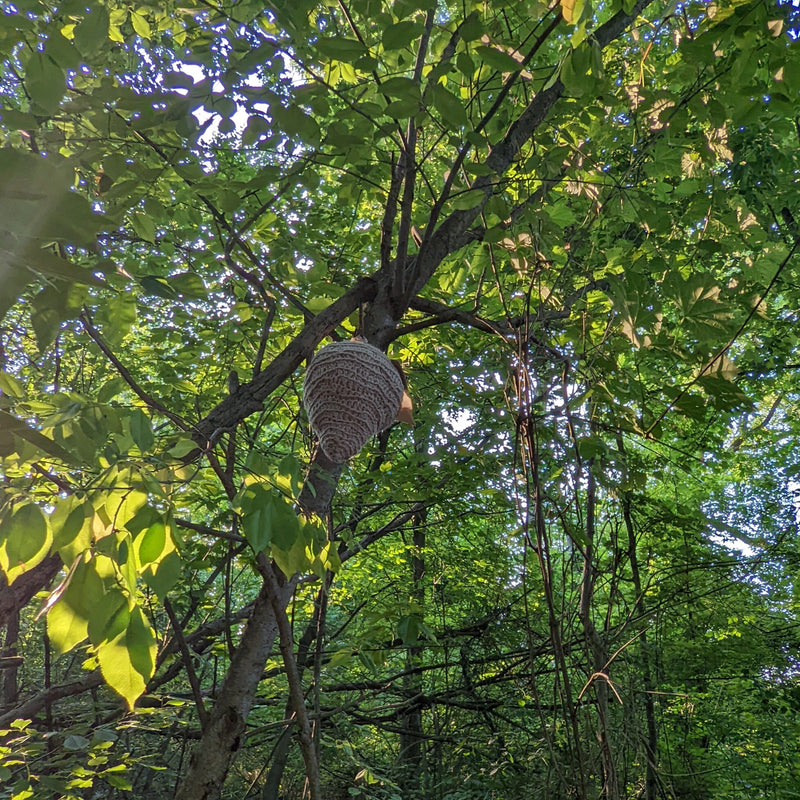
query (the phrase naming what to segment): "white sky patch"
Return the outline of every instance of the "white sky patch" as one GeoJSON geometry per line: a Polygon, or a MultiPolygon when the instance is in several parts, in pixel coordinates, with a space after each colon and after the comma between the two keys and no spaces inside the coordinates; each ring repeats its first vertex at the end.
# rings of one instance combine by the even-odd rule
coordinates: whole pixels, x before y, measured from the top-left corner
{"type": "Polygon", "coordinates": [[[709,537],[712,542],[729,550],[739,553],[748,558],[755,556],[757,553],[756,549],[741,539],[731,535],[726,535],[715,533],[709,537]]]}
{"type": "MultiPolygon", "coordinates": [[[[220,114],[207,111],[201,104],[191,112],[204,130],[198,141],[201,145],[210,145],[219,134],[219,127],[223,119],[220,114]]],[[[201,65],[179,61],[176,65],[175,72],[189,76],[195,85],[205,80],[207,77],[201,65]]],[[[237,110],[230,118],[235,127],[234,132],[240,136],[246,127],[250,115],[243,106],[237,104],[237,110]]],[[[219,80],[214,80],[211,89],[212,93],[220,95],[226,90],[224,86],[219,80]]],[[[248,77],[248,85],[252,88],[259,88],[262,84],[254,74],[248,77]]],[[[180,95],[185,96],[190,92],[186,89],[176,88],[171,90],[180,95]]]]}

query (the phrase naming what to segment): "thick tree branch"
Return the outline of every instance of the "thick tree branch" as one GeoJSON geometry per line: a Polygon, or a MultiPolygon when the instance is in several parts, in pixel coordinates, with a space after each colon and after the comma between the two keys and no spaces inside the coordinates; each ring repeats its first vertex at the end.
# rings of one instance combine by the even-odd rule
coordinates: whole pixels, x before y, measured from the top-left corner
{"type": "Polygon", "coordinates": [[[63,565],[61,558],[57,553],[47,557],[35,567],[22,574],[9,586],[4,575],[0,574],[0,627],[4,626],[9,619],[18,612],[40,591],[48,587],[63,565]]]}
{"type": "Polygon", "coordinates": [[[312,736],[311,727],[306,707],[300,674],[294,655],[292,630],[288,619],[273,565],[268,562],[264,555],[260,554],[257,560],[258,567],[267,590],[280,634],[279,643],[289,686],[290,695],[297,725],[300,744],[305,764],[310,796],[311,800],[321,800],[319,766],[312,736]]]}
{"type": "MultiPolygon", "coordinates": [[[[199,744],[193,754],[190,767],[175,796],[176,800],[218,800],[221,796],[222,781],[242,743],[246,722],[265,663],[278,633],[278,628],[267,588],[262,586],[246,628],[235,654],[209,719],[208,725],[199,744]]],[[[284,583],[279,589],[279,600],[285,606],[295,588],[296,578],[284,583]]]]}
{"type": "MultiPolygon", "coordinates": [[[[463,236],[481,212],[496,189],[498,177],[504,174],[524,145],[538,129],[564,91],[564,84],[557,78],[550,86],[537,94],[511,126],[502,140],[493,146],[485,163],[495,174],[478,177],[471,188],[483,191],[483,198],[471,209],[454,211],[432,232],[428,230],[417,255],[410,267],[414,276],[408,288],[409,297],[418,294],[427,283],[443,259],[458,248],[463,236]]],[[[597,29],[593,37],[601,48],[605,47],[625,30],[653,0],[639,0],[629,14],[621,11],[597,29]]]]}
{"type": "Polygon", "coordinates": [[[203,450],[217,439],[219,434],[230,429],[251,414],[262,410],[264,400],[287,379],[303,360],[309,358],[320,341],[357,308],[374,297],[378,285],[373,277],[361,280],[352,288],[310,321],[301,332],[267,367],[248,383],[243,384],[214,408],[207,416],[195,425],[193,438],[203,450]]]}
{"type": "Polygon", "coordinates": [[[16,719],[31,719],[48,705],[60,699],[77,695],[97,687],[103,684],[102,674],[99,669],[80,680],[52,687],[36,695],[21,705],[14,708],[0,716],[0,727],[4,727],[16,719]]]}
{"type": "MultiPolygon", "coordinates": [[[[392,287],[392,299],[394,303],[404,297],[406,276],[405,271],[409,240],[411,230],[416,183],[417,165],[416,160],[417,138],[418,131],[416,121],[412,114],[408,121],[404,150],[401,154],[398,170],[403,177],[404,185],[398,229],[398,235],[392,287]]],[[[412,80],[419,86],[421,83],[435,11],[435,4],[427,12],[424,31],[419,43],[412,80]]]]}

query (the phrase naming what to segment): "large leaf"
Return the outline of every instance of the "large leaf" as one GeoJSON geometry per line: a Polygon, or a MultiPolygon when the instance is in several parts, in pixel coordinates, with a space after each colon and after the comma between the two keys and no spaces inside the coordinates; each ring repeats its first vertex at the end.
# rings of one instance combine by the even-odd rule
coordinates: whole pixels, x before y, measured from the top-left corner
{"type": "Polygon", "coordinates": [[[15,509],[7,518],[0,517],[0,566],[9,584],[13,583],[15,579],[41,562],[48,554],[53,539],[46,517],[35,503],[27,503],[15,509]]]}
{"type": "Polygon", "coordinates": [[[18,452],[14,436],[31,444],[44,454],[58,459],[67,464],[75,465],[80,463],[78,458],[56,442],[31,427],[23,421],[4,411],[0,411],[0,457],[8,455],[13,452],[18,452]]]}
{"type": "Polygon", "coordinates": [[[568,24],[577,24],[580,20],[582,16],[585,4],[585,0],[560,0],[561,11],[564,19],[568,24]]]}
{"type": "Polygon", "coordinates": [[[103,676],[108,685],[123,697],[131,711],[135,702],[144,692],[147,682],[152,676],[155,668],[156,640],[152,627],[138,606],[134,606],[131,610],[126,627],[115,637],[98,645],[97,656],[103,676]]]}
{"type": "Polygon", "coordinates": [[[105,619],[105,598],[109,591],[116,591],[115,570],[111,560],[105,556],[81,557],[70,572],[67,585],[61,589],[60,597],[50,609],[47,618],[48,634],[55,647],[62,652],[67,652],[85,639],[88,635],[89,624],[95,619],[95,624],[105,619]]]}

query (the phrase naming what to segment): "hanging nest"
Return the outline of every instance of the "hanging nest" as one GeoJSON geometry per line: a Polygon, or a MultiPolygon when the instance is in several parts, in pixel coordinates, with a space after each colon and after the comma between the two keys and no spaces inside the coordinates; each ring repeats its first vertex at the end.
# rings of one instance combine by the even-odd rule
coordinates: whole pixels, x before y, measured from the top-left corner
{"type": "Polygon", "coordinates": [[[343,463],[358,453],[369,439],[392,424],[396,419],[404,392],[403,381],[397,369],[383,352],[365,341],[353,340],[332,343],[321,349],[310,362],[304,381],[304,403],[312,430],[316,433],[323,451],[333,462],[343,463]]]}

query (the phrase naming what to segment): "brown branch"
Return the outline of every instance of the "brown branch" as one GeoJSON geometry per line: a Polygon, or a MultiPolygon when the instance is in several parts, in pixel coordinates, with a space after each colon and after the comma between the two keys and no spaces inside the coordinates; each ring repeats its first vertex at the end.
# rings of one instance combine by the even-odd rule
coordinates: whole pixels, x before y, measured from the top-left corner
{"type": "MultiPolygon", "coordinates": [[[[502,140],[493,146],[486,162],[493,174],[477,177],[471,188],[483,191],[483,197],[472,209],[454,211],[433,231],[429,223],[413,267],[413,280],[408,289],[409,297],[419,293],[443,259],[457,248],[464,234],[479,215],[494,192],[498,176],[504,174],[522,147],[533,135],[540,126],[564,91],[564,84],[557,78],[552,84],[538,93],[511,126],[502,140]]],[[[624,31],[653,0],[638,0],[629,14],[621,11],[594,31],[593,38],[602,49],[624,31]]]]}
{"type": "Polygon", "coordinates": [[[192,656],[187,645],[182,628],[176,617],[171,602],[166,597],[163,604],[171,623],[181,654],[186,672],[192,691],[198,714],[201,730],[205,730],[208,723],[208,713],[203,702],[200,684],[192,660],[192,656]]]}
{"type": "Polygon", "coordinates": [[[300,744],[306,768],[306,774],[311,800],[321,800],[319,765],[313,741],[311,727],[307,710],[298,666],[294,656],[292,631],[281,595],[280,589],[273,564],[269,563],[263,553],[257,556],[258,569],[264,580],[264,584],[268,593],[279,631],[279,646],[282,655],[297,726],[300,744]]]}
{"type": "Polygon", "coordinates": [[[318,343],[363,303],[373,298],[378,287],[374,278],[364,278],[328,307],[306,324],[302,331],[268,366],[248,383],[241,385],[237,391],[228,396],[194,427],[193,439],[204,450],[216,439],[218,434],[228,430],[251,414],[261,411],[265,399],[287,379],[302,361],[310,357],[318,343]]]}
{"type": "Polygon", "coordinates": [[[40,591],[48,587],[63,565],[62,560],[58,554],[54,554],[47,557],[33,568],[28,570],[22,574],[9,586],[4,575],[0,575],[0,627],[2,627],[17,613],[40,591]]]}
{"type": "Polygon", "coordinates": [[[213,528],[202,524],[196,523],[183,519],[175,519],[174,522],[179,526],[213,538],[222,539],[242,544],[247,543],[244,537],[217,528],[213,528]]]}
{"type": "Polygon", "coordinates": [[[0,728],[17,719],[31,719],[48,705],[55,701],[80,694],[102,685],[103,679],[99,669],[80,680],[52,687],[36,695],[21,705],[0,716],[0,728]]]}
{"type": "MultiPolygon", "coordinates": [[[[416,161],[417,135],[418,131],[415,119],[412,114],[408,121],[404,148],[401,154],[398,170],[404,182],[398,230],[398,237],[392,289],[392,298],[395,302],[400,301],[405,297],[406,271],[406,262],[408,251],[408,245],[412,222],[413,206],[415,194],[417,166],[416,161]]],[[[423,68],[425,63],[436,6],[434,5],[427,12],[424,31],[419,43],[412,79],[417,86],[421,84],[423,68]]]]}
{"type": "Polygon", "coordinates": [[[388,272],[391,265],[391,243],[393,227],[397,212],[397,204],[402,183],[402,175],[398,165],[394,163],[394,154],[392,160],[391,178],[381,225],[380,260],[381,269],[388,272]]]}
{"type": "Polygon", "coordinates": [[[343,563],[365,549],[375,541],[397,530],[412,520],[415,514],[430,507],[434,503],[425,501],[416,503],[408,510],[396,516],[388,523],[380,528],[365,535],[357,542],[350,547],[341,546],[339,553],[340,559],[343,563]]]}

